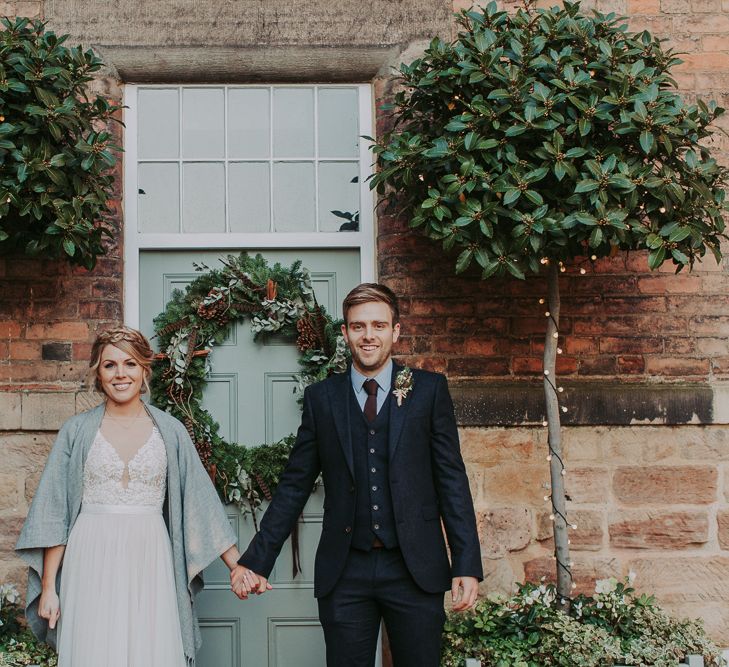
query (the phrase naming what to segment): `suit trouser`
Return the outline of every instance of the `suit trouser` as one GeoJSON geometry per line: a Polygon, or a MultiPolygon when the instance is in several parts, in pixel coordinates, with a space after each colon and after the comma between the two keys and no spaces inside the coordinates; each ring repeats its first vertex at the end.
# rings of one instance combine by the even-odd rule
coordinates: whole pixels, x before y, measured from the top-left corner
{"type": "Polygon", "coordinates": [[[320,618],[326,641],[327,667],[373,667],[381,619],[385,622],[395,667],[438,667],[440,660],[441,639],[445,617],[443,606],[443,593],[427,593],[417,586],[407,569],[399,549],[379,548],[368,552],[352,549],[338,583],[330,593],[318,600],[320,618]]]}

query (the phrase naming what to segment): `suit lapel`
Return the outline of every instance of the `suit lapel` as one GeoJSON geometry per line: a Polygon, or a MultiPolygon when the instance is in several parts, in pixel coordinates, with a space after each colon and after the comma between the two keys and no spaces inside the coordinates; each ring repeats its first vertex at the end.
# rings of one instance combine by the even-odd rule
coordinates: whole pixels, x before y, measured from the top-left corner
{"type": "Polygon", "coordinates": [[[389,458],[392,461],[401,436],[402,430],[412,399],[410,395],[403,400],[401,405],[398,406],[397,400],[392,392],[395,387],[396,376],[403,367],[393,363],[391,386],[391,390],[388,399],[390,403],[390,412],[389,435],[388,441],[389,449],[389,458]]]}
{"type": "Polygon", "coordinates": [[[350,473],[354,479],[353,455],[349,415],[350,415],[349,403],[351,388],[351,377],[349,367],[346,372],[333,375],[327,385],[329,396],[330,404],[336,429],[350,473]]]}

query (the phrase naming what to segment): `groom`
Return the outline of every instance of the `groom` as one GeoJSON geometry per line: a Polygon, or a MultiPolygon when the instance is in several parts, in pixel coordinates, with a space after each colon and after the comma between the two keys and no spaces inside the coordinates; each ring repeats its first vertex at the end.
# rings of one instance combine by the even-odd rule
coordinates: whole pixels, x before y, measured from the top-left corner
{"type": "Polygon", "coordinates": [[[325,637],[328,667],[369,667],[373,666],[380,622],[384,619],[396,667],[438,667],[444,617],[443,592],[451,589],[455,611],[470,608],[476,600],[482,567],[472,499],[460,451],[453,408],[445,376],[421,370],[409,371],[392,362],[391,351],[400,334],[399,312],[396,296],[382,284],[361,284],[344,298],[342,331],[352,355],[352,365],[347,373],[334,375],[305,389],[302,420],[291,456],[257,534],[231,574],[232,589],[242,598],[248,591],[263,592],[277,556],[298,519],[321,471],[325,490],[323,526],[315,564],[315,593],[325,637]],[[444,524],[450,551],[450,563],[440,521],[444,524]]]}

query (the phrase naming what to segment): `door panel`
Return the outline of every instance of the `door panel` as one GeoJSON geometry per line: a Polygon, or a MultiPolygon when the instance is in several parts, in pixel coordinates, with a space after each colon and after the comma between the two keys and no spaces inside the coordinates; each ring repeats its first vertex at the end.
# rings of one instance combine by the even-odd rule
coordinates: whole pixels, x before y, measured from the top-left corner
{"type": "MultiPolygon", "coordinates": [[[[206,587],[197,600],[204,644],[196,662],[200,667],[321,667],[324,663],[324,643],[313,592],[314,554],[321,530],[323,491],[319,490],[308,501],[299,524],[301,574],[293,578],[290,544],[285,545],[270,578],[274,591],[242,602],[229,591],[229,574],[222,561],[216,561],[205,572],[206,587]]],[[[212,370],[204,395],[204,405],[219,423],[223,438],[250,446],[275,441],[295,431],[301,415],[294,391],[299,352],[293,342],[276,335],[254,343],[249,321],[233,326],[225,342],[214,349],[211,356],[212,370]]],[[[199,275],[192,263],[204,263],[212,268],[219,266],[218,259],[231,251],[145,251],[140,254],[140,324],[144,334],[153,335],[152,319],[163,310],[174,289],[182,289],[199,275]]],[[[335,318],[340,315],[342,298],[360,279],[359,250],[275,250],[262,253],[270,263],[278,261],[287,266],[299,258],[311,273],[317,299],[335,318]]],[[[233,506],[227,506],[228,515],[243,551],[255,533],[251,515],[243,515],[233,506]]]]}

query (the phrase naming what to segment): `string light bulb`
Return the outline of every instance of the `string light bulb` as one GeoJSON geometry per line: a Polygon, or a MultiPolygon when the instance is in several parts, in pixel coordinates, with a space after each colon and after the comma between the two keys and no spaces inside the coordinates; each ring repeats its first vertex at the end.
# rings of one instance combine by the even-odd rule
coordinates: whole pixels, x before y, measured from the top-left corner
{"type": "Polygon", "coordinates": [[[558,338],[559,336],[558,332],[554,332],[553,334],[553,338],[558,338]]]}
{"type": "Polygon", "coordinates": [[[557,350],[557,354],[562,354],[563,351],[562,348],[558,347],[557,350]]]}
{"type": "Polygon", "coordinates": [[[545,299],[544,298],[540,298],[539,300],[539,304],[543,304],[545,303],[545,299]]]}
{"type": "Polygon", "coordinates": [[[597,256],[595,254],[591,255],[591,261],[595,261],[597,260],[597,256]]]}
{"type": "Polygon", "coordinates": [[[568,408],[566,406],[562,406],[561,409],[563,413],[567,413],[568,412],[568,408]]]}
{"type": "Polygon", "coordinates": [[[562,387],[558,387],[557,391],[560,393],[562,393],[564,390],[564,388],[562,387]]]}
{"type": "Polygon", "coordinates": [[[547,427],[548,426],[548,422],[547,421],[543,421],[542,424],[543,427],[547,427]]]}
{"type": "Polygon", "coordinates": [[[545,376],[549,376],[550,375],[550,371],[548,370],[544,370],[544,374],[545,376]]]}
{"type": "Polygon", "coordinates": [[[581,275],[585,275],[586,273],[586,269],[582,268],[580,268],[580,273],[581,275]]]}
{"type": "Polygon", "coordinates": [[[545,311],[545,314],[544,312],[545,317],[549,317],[550,315],[550,311],[545,311]]]}

